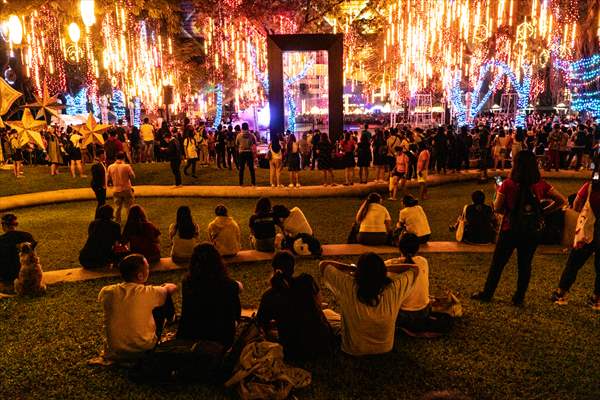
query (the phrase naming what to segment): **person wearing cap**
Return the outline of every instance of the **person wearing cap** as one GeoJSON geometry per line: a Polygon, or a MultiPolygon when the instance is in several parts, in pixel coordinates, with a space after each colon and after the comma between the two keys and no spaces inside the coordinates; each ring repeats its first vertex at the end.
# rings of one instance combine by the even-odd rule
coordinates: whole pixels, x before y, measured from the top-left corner
{"type": "Polygon", "coordinates": [[[1,224],[3,233],[0,237],[0,288],[5,287],[12,288],[13,282],[19,275],[20,267],[19,252],[17,246],[22,243],[29,242],[35,247],[37,243],[31,234],[26,232],[17,230],[18,223],[16,214],[4,214],[1,218],[1,224]]]}

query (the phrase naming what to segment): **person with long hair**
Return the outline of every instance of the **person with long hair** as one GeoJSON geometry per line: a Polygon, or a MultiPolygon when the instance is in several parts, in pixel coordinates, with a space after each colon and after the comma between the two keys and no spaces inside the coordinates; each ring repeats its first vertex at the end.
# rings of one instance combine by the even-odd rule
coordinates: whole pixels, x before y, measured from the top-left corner
{"type": "Polygon", "coordinates": [[[485,302],[491,301],[500,279],[503,270],[515,249],[517,250],[518,260],[517,259],[518,273],[517,288],[512,299],[514,305],[519,306],[523,304],[531,275],[531,264],[541,236],[543,225],[543,216],[549,214],[567,202],[563,195],[541,178],[536,158],[534,154],[528,151],[521,151],[515,157],[510,175],[498,188],[494,205],[495,211],[503,215],[501,227],[491,264],[483,291],[474,293],[471,298],[485,302]],[[551,199],[546,207],[542,209],[540,200],[551,199]]]}
{"type": "Polygon", "coordinates": [[[84,246],[80,252],[79,259],[80,263],[84,268],[89,269],[106,267],[118,260],[114,252],[114,247],[121,239],[120,225],[114,221],[114,210],[112,206],[104,204],[97,209],[95,220],[91,222],[88,228],[88,238],[84,246]]]}
{"type": "Polygon", "coordinates": [[[187,122],[184,129],[185,138],[183,142],[183,147],[184,153],[186,160],[186,164],[184,168],[184,173],[187,177],[190,166],[192,173],[191,176],[196,179],[196,164],[198,160],[198,146],[197,142],[195,138],[195,133],[193,129],[189,125],[189,121],[186,117],[187,122]]]}
{"type": "Polygon", "coordinates": [[[343,162],[345,169],[345,186],[353,185],[354,175],[354,170],[356,166],[355,155],[356,147],[356,143],[352,137],[351,133],[345,130],[343,139],[340,141],[340,145],[343,155],[343,162]]]}
{"type": "Polygon", "coordinates": [[[401,191],[401,195],[404,197],[407,178],[409,162],[409,158],[400,146],[397,146],[395,150],[396,152],[396,161],[395,166],[391,174],[390,185],[389,189],[390,195],[389,200],[396,200],[397,198],[398,186],[400,186],[401,191]]]}
{"type": "Polygon", "coordinates": [[[262,330],[268,333],[275,327],[277,331],[278,341],[282,344],[286,358],[297,361],[317,358],[318,356],[331,354],[334,346],[334,338],[333,331],[321,307],[319,286],[311,275],[303,273],[294,277],[295,258],[289,251],[280,251],[275,254],[272,261],[273,274],[270,280],[270,287],[262,296],[257,314],[257,320],[262,330]]]}
{"type": "Polygon", "coordinates": [[[288,135],[287,152],[287,164],[290,177],[290,182],[289,187],[291,188],[295,187],[298,188],[301,186],[299,181],[300,161],[301,157],[299,143],[298,143],[294,134],[288,135]]]}
{"type": "Polygon", "coordinates": [[[187,206],[182,206],[178,208],[176,216],[176,223],[169,225],[169,238],[171,239],[172,245],[170,255],[173,261],[178,263],[187,262],[192,256],[194,247],[199,243],[199,227],[193,220],[190,208],[187,206]]]}
{"type": "Polygon", "coordinates": [[[129,244],[129,248],[132,253],[138,253],[143,255],[150,264],[160,260],[160,231],[153,223],[148,220],[144,210],[140,205],[132,205],[129,211],[127,219],[123,231],[121,241],[124,244],[129,244]]]}
{"type": "Polygon", "coordinates": [[[333,168],[332,163],[332,153],[334,148],[329,136],[326,132],[320,133],[320,138],[317,145],[318,169],[323,171],[323,186],[336,186],[334,182],[333,168]]]}
{"type": "Polygon", "coordinates": [[[375,177],[375,183],[385,183],[385,172],[387,163],[387,146],[383,131],[378,128],[375,131],[375,135],[373,141],[373,164],[376,168],[375,177]]]}
{"type": "Polygon", "coordinates": [[[213,244],[206,242],[195,246],[188,270],[182,281],[182,312],[177,333],[177,339],[195,340],[205,340],[217,342],[226,347],[230,347],[234,340],[236,323],[241,318],[241,305],[239,296],[242,289],[242,284],[230,278],[222,258],[213,244]]]}
{"type": "Polygon", "coordinates": [[[575,281],[579,270],[583,267],[593,253],[595,257],[594,263],[595,273],[594,291],[591,296],[587,299],[587,303],[593,310],[600,311],[600,226],[598,222],[600,218],[600,169],[596,168],[593,173],[591,181],[586,182],[579,190],[573,204],[574,210],[578,212],[582,211],[587,202],[592,210],[587,210],[596,217],[596,223],[594,226],[594,234],[589,243],[585,242],[574,243],[574,245],[571,249],[557,289],[552,293],[551,300],[557,304],[564,305],[568,303],[568,293],[575,281]]]}
{"type": "Polygon", "coordinates": [[[272,188],[279,187],[284,187],[280,180],[283,162],[283,150],[280,142],[279,135],[276,136],[269,146],[269,151],[268,155],[269,159],[269,172],[270,184],[272,188]]]}
{"type": "Polygon", "coordinates": [[[360,256],[355,266],[333,261],[321,261],[320,269],[324,284],[333,294],[341,308],[342,334],[342,351],[355,356],[386,353],[392,350],[394,342],[395,326],[397,316],[402,304],[409,294],[415,284],[415,280],[418,275],[418,269],[391,266],[387,268],[380,256],[374,253],[365,253],[360,256]],[[388,278],[388,271],[393,274],[388,278]]]}
{"type": "Polygon", "coordinates": [[[361,184],[367,184],[369,176],[369,169],[372,159],[373,159],[372,154],[371,143],[369,139],[369,135],[362,134],[360,138],[357,148],[357,155],[359,171],[359,179],[361,184]]]}
{"type": "Polygon", "coordinates": [[[358,226],[357,242],[362,244],[375,246],[380,245],[385,245],[388,241],[389,236],[392,230],[392,222],[391,217],[388,211],[382,204],[382,197],[377,193],[373,192],[368,195],[366,200],[362,203],[356,215],[355,222],[358,226]]]}
{"type": "Polygon", "coordinates": [[[275,248],[275,238],[276,234],[275,221],[272,211],[271,203],[269,199],[263,197],[258,200],[255,209],[255,213],[250,218],[249,225],[251,233],[251,243],[256,250],[264,252],[273,252],[275,248]]]}

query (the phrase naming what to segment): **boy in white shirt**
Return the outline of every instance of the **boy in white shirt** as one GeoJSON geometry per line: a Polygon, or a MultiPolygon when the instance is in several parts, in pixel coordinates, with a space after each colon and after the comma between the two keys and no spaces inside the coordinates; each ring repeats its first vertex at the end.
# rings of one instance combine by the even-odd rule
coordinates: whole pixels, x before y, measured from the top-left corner
{"type": "Polygon", "coordinates": [[[131,254],[123,259],[119,265],[120,272],[125,282],[103,287],[100,292],[98,298],[104,309],[104,326],[106,338],[103,353],[103,357],[108,360],[115,361],[133,359],[154,348],[159,340],[165,322],[173,319],[175,312],[171,296],[177,289],[176,284],[168,283],[159,286],[145,285],[149,275],[149,268],[147,260],[141,254],[131,254]]]}

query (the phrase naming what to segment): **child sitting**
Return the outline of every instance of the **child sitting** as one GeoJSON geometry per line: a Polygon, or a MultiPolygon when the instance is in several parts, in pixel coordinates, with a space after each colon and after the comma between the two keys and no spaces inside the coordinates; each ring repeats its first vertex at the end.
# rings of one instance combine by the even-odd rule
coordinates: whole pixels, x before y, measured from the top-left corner
{"type": "Polygon", "coordinates": [[[103,354],[104,359],[115,361],[133,359],[154,348],[160,337],[165,322],[173,319],[175,312],[171,296],[177,288],[176,284],[168,283],[159,286],[145,285],[149,275],[149,266],[147,260],[141,254],[131,254],[120,261],[119,268],[124,282],[103,287],[100,292],[98,298],[104,309],[104,326],[106,337],[103,354]]]}

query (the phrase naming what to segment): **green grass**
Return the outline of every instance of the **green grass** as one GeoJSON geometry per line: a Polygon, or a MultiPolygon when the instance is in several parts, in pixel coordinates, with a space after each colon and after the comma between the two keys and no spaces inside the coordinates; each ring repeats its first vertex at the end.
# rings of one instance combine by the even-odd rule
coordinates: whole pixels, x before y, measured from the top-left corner
{"type": "MultiPolygon", "coordinates": [[[[510,307],[509,300],[515,285],[516,274],[514,262],[507,266],[494,303],[485,306],[464,299],[465,317],[458,321],[450,337],[436,340],[418,340],[398,334],[394,351],[387,355],[357,359],[341,355],[333,359],[304,366],[314,373],[311,388],[298,393],[300,399],[348,399],[353,398],[416,399],[429,390],[457,389],[477,399],[596,399],[598,394],[600,343],[598,316],[583,305],[585,295],[591,291],[592,272],[590,267],[582,269],[569,306],[557,307],[547,300],[550,289],[555,285],[564,262],[564,257],[537,256],[525,309],[510,307]]],[[[228,395],[220,388],[198,385],[170,388],[158,388],[130,383],[121,369],[87,367],[84,361],[96,355],[101,347],[102,312],[96,301],[99,288],[116,280],[105,280],[52,286],[45,297],[34,299],[11,299],[0,302],[0,398],[55,399],[75,398],[96,399],[116,398],[147,399],[171,398],[176,399],[223,398],[228,395]]],[[[432,291],[439,293],[447,287],[468,294],[482,286],[490,255],[435,255],[430,258],[432,291]]],[[[244,282],[242,302],[245,307],[256,307],[267,284],[270,268],[266,263],[230,267],[231,276],[244,282]]],[[[181,281],[180,272],[151,276],[152,282],[181,281]]],[[[317,261],[302,260],[296,269],[317,275],[317,261]]],[[[323,290],[325,300],[337,307],[328,292],[323,290]]]]}
{"type": "MultiPolygon", "coordinates": [[[[419,340],[397,335],[395,350],[387,355],[357,359],[343,356],[304,366],[313,372],[313,385],[297,394],[302,399],[348,399],[352,398],[415,399],[432,390],[458,389],[476,399],[598,399],[600,376],[596,361],[600,358],[600,319],[583,302],[592,289],[593,273],[589,262],[580,273],[568,306],[558,307],[547,301],[550,291],[556,286],[566,256],[537,256],[534,261],[533,276],[524,309],[516,309],[509,304],[516,282],[516,268],[513,260],[507,266],[494,303],[483,305],[468,300],[468,294],[482,287],[491,258],[489,254],[463,255],[429,255],[432,293],[440,293],[449,288],[464,294],[465,317],[458,321],[451,337],[435,340],[419,340]]],[[[102,312],[96,299],[100,287],[118,280],[103,280],[50,286],[46,297],[0,300],[0,399],[58,399],[75,398],[96,399],[117,398],[148,399],[171,398],[176,399],[225,398],[230,395],[220,388],[198,385],[173,388],[158,388],[130,383],[123,370],[88,367],[84,362],[98,353],[102,342],[102,312]]],[[[39,253],[45,270],[76,266],[78,253],[84,242],[87,225],[93,214],[93,201],[17,210],[22,228],[31,231],[40,242],[39,253]]],[[[283,203],[302,207],[322,241],[326,243],[343,243],[360,200],[348,198],[323,199],[280,199],[283,203]]],[[[151,218],[164,233],[173,219],[178,205],[191,205],[196,221],[204,227],[212,218],[212,211],[217,202],[224,202],[239,222],[247,245],[247,221],[255,203],[252,199],[139,199],[151,218]]],[[[478,184],[463,183],[432,188],[432,199],[423,203],[432,225],[434,240],[453,240],[447,229],[478,184]]],[[[232,277],[243,282],[242,305],[247,308],[257,307],[261,294],[268,286],[270,267],[266,262],[249,265],[229,266],[232,277]]],[[[151,275],[152,282],[180,282],[183,271],[151,275]]],[[[316,260],[300,260],[296,270],[318,276],[316,260]]],[[[554,185],[565,194],[573,193],[581,184],[577,181],[553,181],[554,185]]],[[[324,299],[335,309],[339,309],[327,290],[323,290],[324,299]]],[[[392,216],[397,219],[398,204],[386,204],[392,216]]],[[[167,238],[162,237],[163,254],[168,254],[167,238]]],[[[484,186],[488,196],[493,187],[484,186]]]]}

